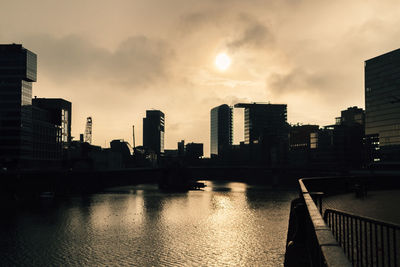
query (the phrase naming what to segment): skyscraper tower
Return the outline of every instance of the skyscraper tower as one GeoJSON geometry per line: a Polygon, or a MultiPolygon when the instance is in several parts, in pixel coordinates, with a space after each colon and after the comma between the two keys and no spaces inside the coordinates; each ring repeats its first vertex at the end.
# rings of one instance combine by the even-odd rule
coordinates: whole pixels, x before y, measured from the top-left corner
{"type": "Polygon", "coordinates": [[[32,82],[36,82],[37,76],[37,55],[24,48],[19,44],[2,44],[0,47],[0,164],[17,168],[23,168],[27,166],[32,157],[32,82]]]}
{"type": "Polygon", "coordinates": [[[287,111],[287,104],[271,104],[249,103],[240,103],[235,105],[235,107],[240,108],[245,108],[245,144],[259,143],[262,138],[267,138],[270,136],[280,137],[284,139],[288,139],[287,111]]]}
{"type": "Polygon", "coordinates": [[[375,148],[380,151],[382,158],[378,157],[374,157],[373,161],[377,161],[381,160],[388,161],[400,161],[400,70],[400,49],[398,49],[365,61],[365,133],[367,141],[376,146],[375,148]]]}
{"type": "Polygon", "coordinates": [[[143,146],[154,151],[157,155],[164,154],[164,144],[165,122],[165,118],[164,113],[159,110],[146,110],[146,116],[143,120],[143,146]]]}
{"type": "Polygon", "coordinates": [[[223,150],[228,148],[232,145],[233,139],[233,135],[232,118],[233,120],[232,112],[232,108],[225,104],[218,106],[211,109],[211,135],[210,139],[211,143],[210,154],[213,155],[220,155],[223,150]]]}

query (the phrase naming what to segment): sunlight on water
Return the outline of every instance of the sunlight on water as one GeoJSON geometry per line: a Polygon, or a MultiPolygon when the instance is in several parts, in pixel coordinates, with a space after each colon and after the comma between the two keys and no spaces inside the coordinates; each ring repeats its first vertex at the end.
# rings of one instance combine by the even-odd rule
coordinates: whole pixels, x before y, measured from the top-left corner
{"type": "Polygon", "coordinates": [[[0,266],[12,265],[72,265],[79,266],[86,265],[187,266],[191,265],[212,266],[281,266],[283,261],[290,202],[295,196],[294,192],[273,190],[267,187],[253,186],[235,182],[206,182],[207,186],[204,191],[191,191],[187,193],[160,193],[155,185],[144,185],[122,188],[103,194],[97,194],[83,198],[76,197],[27,210],[17,210],[2,231],[6,247],[1,253],[0,266]]]}

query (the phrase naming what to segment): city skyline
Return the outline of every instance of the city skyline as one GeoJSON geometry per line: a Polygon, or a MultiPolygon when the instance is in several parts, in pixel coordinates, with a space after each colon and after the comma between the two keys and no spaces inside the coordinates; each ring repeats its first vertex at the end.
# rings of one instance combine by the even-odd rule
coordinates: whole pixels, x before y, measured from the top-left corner
{"type": "MultiPolygon", "coordinates": [[[[211,108],[225,103],[231,105],[241,102],[260,102],[283,103],[288,105],[288,122],[324,125],[332,124],[340,111],[352,106],[364,107],[364,61],[398,48],[400,35],[398,28],[400,7],[393,1],[353,1],[349,3],[321,3],[314,1],[283,1],[278,3],[255,1],[243,3],[239,1],[202,2],[183,5],[181,1],[163,2],[122,2],[118,5],[97,1],[95,7],[90,3],[55,3],[43,1],[33,3],[5,1],[0,12],[1,43],[19,43],[38,55],[38,79],[33,89],[33,96],[65,99],[73,103],[72,133],[76,141],[84,131],[86,116],[93,116],[93,143],[102,146],[117,137],[131,141],[131,124],[140,130],[145,111],[152,108],[162,110],[166,115],[165,148],[176,148],[176,143],[183,139],[192,142],[204,143],[204,154],[209,156],[209,112],[211,108]],[[223,72],[214,66],[215,57],[224,51],[232,60],[230,67],[223,72]]],[[[137,131],[136,139],[139,146],[142,139],[142,131],[137,131]]]]}

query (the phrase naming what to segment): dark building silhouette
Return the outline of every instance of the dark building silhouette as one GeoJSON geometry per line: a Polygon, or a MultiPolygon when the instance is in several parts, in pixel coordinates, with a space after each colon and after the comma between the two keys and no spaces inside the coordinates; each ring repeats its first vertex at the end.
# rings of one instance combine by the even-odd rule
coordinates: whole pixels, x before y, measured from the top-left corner
{"type": "Polygon", "coordinates": [[[57,126],[61,128],[61,133],[60,137],[64,148],[67,148],[72,139],[71,134],[71,124],[72,106],[71,102],[63,99],[57,98],[35,98],[31,101],[34,106],[47,111],[50,117],[50,122],[57,126]]]}
{"type": "Polygon", "coordinates": [[[177,152],[179,157],[183,157],[185,154],[185,142],[184,140],[180,140],[182,141],[178,142],[177,147],[178,145],[178,149],[177,152]]]}
{"type": "Polygon", "coordinates": [[[289,138],[289,142],[290,150],[306,149],[310,149],[311,147],[312,136],[313,134],[318,132],[320,126],[316,125],[293,125],[290,127],[289,138]]]}
{"type": "Polygon", "coordinates": [[[99,146],[95,146],[90,144],[86,142],[72,141],[69,147],[66,151],[66,156],[65,163],[67,168],[73,170],[111,170],[120,169],[125,167],[122,152],[124,151],[116,149],[116,151],[111,148],[107,149],[104,149],[99,146]]]}
{"type": "Polygon", "coordinates": [[[328,169],[347,170],[361,167],[365,159],[363,139],[364,135],[364,111],[361,109],[356,107],[352,107],[341,112],[342,117],[336,118],[336,124],[325,126],[317,132],[311,133],[310,147],[313,151],[312,156],[312,162],[314,167],[324,169],[328,169]]]}
{"type": "Polygon", "coordinates": [[[337,124],[346,125],[350,126],[358,124],[359,125],[365,125],[365,113],[363,109],[356,106],[352,106],[354,107],[349,107],[348,109],[341,111],[341,117],[339,117],[339,120],[337,124]]]}
{"type": "Polygon", "coordinates": [[[211,122],[210,153],[212,157],[219,155],[228,149],[232,144],[233,139],[233,135],[232,118],[233,120],[232,112],[232,108],[225,104],[218,106],[211,109],[211,122]]]}
{"type": "Polygon", "coordinates": [[[164,153],[164,144],[165,122],[165,118],[164,113],[159,110],[146,110],[146,116],[143,120],[143,146],[147,149],[152,150],[155,154],[159,155],[164,153]]]}
{"type": "Polygon", "coordinates": [[[186,144],[186,150],[185,155],[187,158],[194,159],[198,159],[202,157],[203,155],[203,144],[201,143],[192,143],[194,142],[186,144]]]}
{"type": "Polygon", "coordinates": [[[289,142],[288,144],[289,127],[287,121],[287,104],[274,104],[252,103],[240,103],[235,105],[236,108],[245,108],[244,129],[245,140],[244,144],[239,147],[247,154],[250,162],[256,164],[260,164],[273,167],[285,165],[287,161],[289,142]]]}
{"type": "Polygon", "coordinates": [[[28,168],[33,156],[32,133],[32,82],[36,82],[37,77],[37,55],[18,44],[2,44],[0,47],[0,164],[10,168],[28,168]]]}
{"type": "Polygon", "coordinates": [[[259,143],[263,137],[274,135],[287,139],[288,130],[287,119],[287,104],[272,104],[250,103],[240,103],[235,105],[236,108],[245,108],[245,130],[244,128],[245,142],[246,144],[259,143]]]}
{"type": "Polygon", "coordinates": [[[374,161],[400,161],[400,49],[398,49],[365,61],[365,109],[366,107],[365,128],[366,142],[375,146],[380,152],[380,157],[373,158],[374,161]]]}
{"type": "Polygon", "coordinates": [[[122,159],[123,167],[131,167],[133,166],[132,157],[133,149],[128,142],[125,141],[121,139],[115,139],[117,140],[112,140],[110,143],[110,151],[116,153],[114,154],[119,154],[122,159]]]}
{"type": "Polygon", "coordinates": [[[32,134],[33,146],[33,156],[32,163],[35,168],[57,168],[61,167],[62,160],[63,156],[63,147],[61,139],[61,126],[54,123],[53,118],[53,114],[49,111],[38,107],[34,105],[32,107],[32,124],[33,130],[32,134]]]}

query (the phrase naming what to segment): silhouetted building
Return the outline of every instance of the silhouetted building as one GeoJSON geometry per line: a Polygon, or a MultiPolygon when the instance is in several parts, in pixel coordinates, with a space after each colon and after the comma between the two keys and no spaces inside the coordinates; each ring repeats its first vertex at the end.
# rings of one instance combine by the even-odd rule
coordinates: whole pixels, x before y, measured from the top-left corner
{"type": "Polygon", "coordinates": [[[46,169],[51,168],[57,168],[61,167],[62,160],[63,156],[63,149],[61,138],[61,126],[54,123],[53,119],[53,115],[50,111],[40,108],[33,104],[32,109],[32,126],[33,130],[32,134],[33,142],[33,157],[32,161],[34,168],[46,169]]]}
{"type": "Polygon", "coordinates": [[[32,82],[36,82],[37,70],[37,55],[24,48],[19,44],[4,44],[0,46],[0,163],[11,168],[28,168],[29,163],[33,157],[32,152],[33,148],[32,143],[32,82]]]}
{"type": "Polygon", "coordinates": [[[122,159],[123,167],[131,167],[133,166],[132,157],[133,150],[129,143],[123,140],[119,139],[115,140],[112,140],[110,143],[110,150],[115,153],[118,154],[119,154],[122,159]]]}
{"type": "Polygon", "coordinates": [[[364,147],[363,143],[364,131],[363,117],[364,111],[356,107],[353,107],[341,112],[342,117],[337,118],[337,124],[326,126],[316,132],[310,133],[311,140],[310,146],[313,150],[313,160],[314,167],[319,167],[322,169],[326,169],[347,170],[361,167],[364,160],[364,147]]]}
{"type": "Polygon", "coordinates": [[[349,107],[348,109],[341,111],[340,123],[338,124],[351,126],[356,124],[361,125],[364,127],[365,123],[365,113],[363,109],[356,106],[352,107],[349,107]]]}
{"type": "Polygon", "coordinates": [[[376,148],[380,150],[381,158],[374,158],[373,160],[377,161],[381,160],[386,161],[400,161],[400,49],[398,49],[365,61],[365,127],[366,142],[371,144],[376,143],[376,148]]]}
{"type": "Polygon", "coordinates": [[[236,108],[245,108],[245,125],[244,134],[246,144],[255,143],[259,143],[263,137],[274,135],[274,136],[285,137],[287,138],[288,131],[287,118],[287,104],[271,104],[249,103],[240,103],[235,105],[236,108]]]}
{"type": "Polygon", "coordinates": [[[186,151],[185,155],[187,158],[194,159],[198,159],[202,157],[203,155],[203,144],[201,143],[188,143],[186,146],[186,151]]]}
{"type": "Polygon", "coordinates": [[[165,149],[164,152],[164,158],[174,158],[178,157],[179,154],[177,149],[165,149]]]}
{"type": "Polygon", "coordinates": [[[104,149],[99,146],[95,146],[85,142],[72,141],[69,147],[66,151],[66,161],[65,163],[68,169],[77,170],[110,170],[119,169],[124,167],[123,160],[121,153],[113,151],[112,149],[104,149]]]}
{"type": "Polygon", "coordinates": [[[286,164],[289,144],[288,136],[289,134],[289,127],[287,123],[287,105],[283,104],[244,103],[240,103],[235,105],[236,108],[245,108],[244,116],[244,132],[245,138],[244,145],[248,145],[248,148],[250,161],[256,164],[261,164],[269,166],[276,166],[286,164]]]}
{"type": "Polygon", "coordinates": [[[311,137],[313,133],[317,133],[320,126],[316,125],[294,125],[290,127],[289,140],[289,145],[291,150],[304,149],[310,149],[311,147],[311,142],[312,138],[311,137]]]}
{"type": "Polygon", "coordinates": [[[61,141],[64,147],[67,148],[72,139],[71,134],[71,124],[72,106],[71,102],[63,99],[57,98],[36,98],[36,97],[32,100],[32,104],[37,107],[47,111],[50,117],[49,118],[51,122],[55,125],[59,126],[61,130],[61,141]]]}
{"type": "Polygon", "coordinates": [[[159,110],[146,110],[146,118],[143,118],[143,146],[146,148],[151,150],[158,155],[164,153],[164,142],[165,122],[165,118],[164,113],[159,110]]]}
{"type": "Polygon", "coordinates": [[[180,140],[182,141],[178,142],[178,150],[177,152],[179,157],[183,157],[185,154],[185,142],[184,140],[180,140]]]}
{"type": "Polygon", "coordinates": [[[233,139],[233,135],[232,118],[233,120],[232,112],[232,108],[225,104],[218,106],[211,109],[211,133],[210,142],[211,140],[210,148],[210,152],[211,156],[220,155],[223,151],[228,149],[232,144],[233,139]]]}

